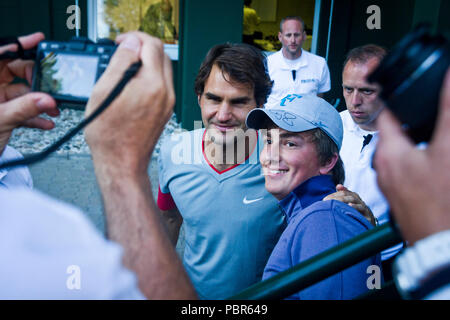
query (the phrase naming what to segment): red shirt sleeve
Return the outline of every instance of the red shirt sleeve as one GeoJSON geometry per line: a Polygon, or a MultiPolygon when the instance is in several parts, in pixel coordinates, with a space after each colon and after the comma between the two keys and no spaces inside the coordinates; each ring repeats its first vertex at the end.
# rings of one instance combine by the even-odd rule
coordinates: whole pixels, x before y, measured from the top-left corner
{"type": "Polygon", "coordinates": [[[166,211],[169,210],[176,208],[176,205],[170,193],[165,194],[164,192],[163,194],[159,186],[158,189],[157,205],[160,210],[166,211]]]}

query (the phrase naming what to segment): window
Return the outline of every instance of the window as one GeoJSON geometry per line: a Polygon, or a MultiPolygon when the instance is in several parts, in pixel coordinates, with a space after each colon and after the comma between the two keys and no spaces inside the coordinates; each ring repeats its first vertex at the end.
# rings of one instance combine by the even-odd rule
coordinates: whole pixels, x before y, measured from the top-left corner
{"type": "Polygon", "coordinates": [[[130,31],[139,30],[159,38],[165,43],[165,51],[172,60],[178,60],[178,43],[179,27],[178,23],[179,9],[179,0],[88,0],[88,19],[89,37],[94,40],[101,38],[106,38],[115,39],[117,35],[130,31]]]}
{"type": "Polygon", "coordinates": [[[281,49],[281,44],[278,39],[279,28],[281,19],[287,16],[299,16],[305,21],[305,30],[307,33],[307,38],[303,44],[303,49],[315,53],[316,49],[315,39],[317,33],[320,3],[320,0],[244,0],[243,27],[243,42],[254,45],[264,51],[268,54],[281,49]]]}

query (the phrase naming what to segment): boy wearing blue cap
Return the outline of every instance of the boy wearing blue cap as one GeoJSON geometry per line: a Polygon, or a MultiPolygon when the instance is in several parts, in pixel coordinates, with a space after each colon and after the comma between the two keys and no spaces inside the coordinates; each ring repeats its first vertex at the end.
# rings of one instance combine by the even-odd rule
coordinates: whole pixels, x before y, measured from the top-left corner
{"type": "MultiPolygon", "coordinates": [[[[265,179],[265,188],[278,199],[279,205],[286,217],[288,225],[274,249],[265,268],[263,280],[296,265],[324,251],[350,239],[373,227],[357,210],[337,200],[325,201],[321,200],[327,195],[335,192],[337,184],[342,183],[345,177],[343,165],[339,157],[339,151],[342,144],[343,131],[342,122],[337,111],[323,99],[313,95],[302,96],[296,95],[289,95],[280,101],[279,108],[251,110],[246,121],[248,128],[267,129],[264,146],[260,160],[265,179]]],[[[378,254],[289,297],[289,299],[351,299],[367,291],[368,267],[374,265],[380,266],[380,258],[378,254]]]]}

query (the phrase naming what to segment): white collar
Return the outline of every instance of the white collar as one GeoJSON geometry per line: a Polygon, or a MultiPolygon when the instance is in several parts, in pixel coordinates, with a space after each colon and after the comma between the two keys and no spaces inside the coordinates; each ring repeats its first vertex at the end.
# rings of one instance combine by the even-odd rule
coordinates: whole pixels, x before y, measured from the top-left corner
{"type": "MultiPolygon", "coordinates": [[[[307,52],[306,50],[302,49],[302,53],[300,57],[298,58],[298,62],[296,70],[297,70],[308,65],[308,61],[307,52]]],[[[284,49],[280,49],[278,52],[278,55],[280,64],[280,68],[286,70],[292,70],[292,66],[291,68],[286,62],[287,58],[285,58],[282,51],[284,49]]]]}
{"type": "Polygon", "coordinates": [[[376,136],[378,133],[378,131],[368,131],[363,129],[358,125],[354,122],[348,110],[346,110],[341,112],[344,125],[349,131],[354,133],[363,137],[369,134],[376,136]]]}

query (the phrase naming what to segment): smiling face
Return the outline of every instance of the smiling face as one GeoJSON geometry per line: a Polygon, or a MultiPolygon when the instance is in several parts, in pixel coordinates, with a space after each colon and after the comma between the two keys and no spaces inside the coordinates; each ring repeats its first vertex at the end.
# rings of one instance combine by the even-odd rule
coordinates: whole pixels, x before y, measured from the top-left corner
{"type": "Polygon", "coordinates": [[[283,49],[282,48],[284,57],[291,60],[296,59],[301,56],[301,52],[303,43],[306,39],[306,33],[303,29],[302,25],[299,21],[295,20],[286,20],[282,26],[282,31],[279,32],[278,37],[282,45],[283,49]]]}
{"type": "Polygon", "coordinates": [[[365,63],[352,62],[351,60],[346,64],[343,73],[343,93],[346,103],[347,108],[354,122],[360,126],[360,128],[369,131],[376,131],[376,120],[382,109],[382,104],[378,98],[378,95],[380,90],[377,85],[368,83],[366,79],[369,74],[378,66],[379,62],[378,58],[372,58],[365,63]]]}
{"type": "Polygon", "coordinates": [[[321,166],[316,146],[312,140],[309,132],[294,133],[278,128],[267,130],[267,134],[264,137],[264,147],[260,156],[260,160],[265,178],[265,188],[280,201],[284,198],[297,187],[302,183],[312,177],[323,174],[328,174],[334,165],[329,165],[321,166]]]}
{"type": "Polygon", "coordinates": [[[211,136],[215,144],[227,145],[233,143],[236,133],[245,132],[247,129],[245,122],[247,115],[252,109],[256,108],[256,102],[254,96],[254,90],[248,85],[238,83],[230,80],[228,76],[221,71],[216,65],[214,65],[206,82],[204,88],[202,95],[198,97],[201,110],[202,120],[210,138],[211,136]]]}

